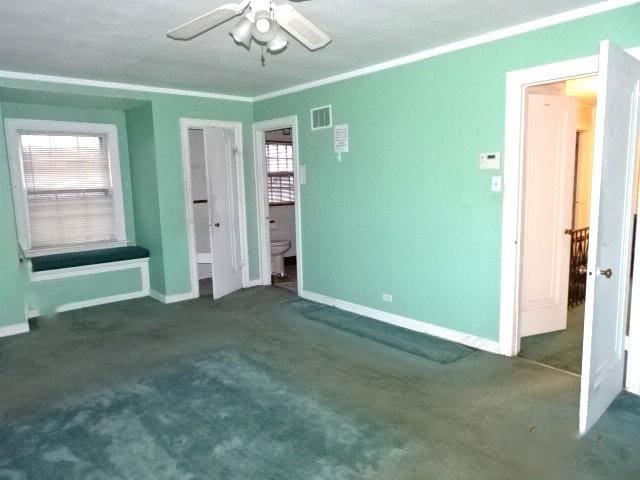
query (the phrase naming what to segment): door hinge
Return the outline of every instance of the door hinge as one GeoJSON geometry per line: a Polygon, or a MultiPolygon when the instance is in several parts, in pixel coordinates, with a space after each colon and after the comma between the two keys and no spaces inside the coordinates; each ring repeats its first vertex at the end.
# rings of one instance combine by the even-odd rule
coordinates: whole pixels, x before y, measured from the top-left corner
{"type": "Polygon", "coordinates": [[[235,147],[234,145],[233,150],[234,155],[237,155],[239,151],[238,147],[236,145],[235,147]]]}

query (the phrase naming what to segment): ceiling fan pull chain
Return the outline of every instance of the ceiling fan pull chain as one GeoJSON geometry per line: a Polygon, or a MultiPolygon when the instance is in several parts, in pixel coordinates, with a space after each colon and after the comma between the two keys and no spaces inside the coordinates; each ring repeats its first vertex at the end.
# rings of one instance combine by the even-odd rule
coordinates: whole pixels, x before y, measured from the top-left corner
{"type": "Polygon", "coordinates": [[[266,65],[266,59],[264,53],[264,46],[261,46],[261,63],[262,67],[265,67],[266,65]]]}

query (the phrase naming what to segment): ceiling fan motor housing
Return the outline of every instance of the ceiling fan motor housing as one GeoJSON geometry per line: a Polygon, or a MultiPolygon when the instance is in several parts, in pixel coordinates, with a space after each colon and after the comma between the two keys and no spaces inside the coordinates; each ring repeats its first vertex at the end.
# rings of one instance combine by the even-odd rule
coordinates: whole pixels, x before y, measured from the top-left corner
{"type": "Polygon", "coordinates": [[[252,34],[255,40],[262,43],[266,43],[273,39],[278,32],[279,28],[275,21],[273,19],[270,11],[265,10],[255,12],[254,17],[254,21],[252,29],[252,34]]]}

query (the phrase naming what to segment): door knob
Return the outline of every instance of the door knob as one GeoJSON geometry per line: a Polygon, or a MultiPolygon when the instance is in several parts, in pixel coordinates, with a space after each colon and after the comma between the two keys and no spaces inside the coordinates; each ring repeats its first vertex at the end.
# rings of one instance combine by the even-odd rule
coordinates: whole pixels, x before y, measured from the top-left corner
{"type": "Polygon", "coordinates": [[[604,276],[609,279],[612,275],[612,271],[609,267],[608,269],[601,269],[599,273],[599,274],[604,276]]]}
{"type": "Polygon", "coordinates": [[[587,274],[588,270],[586,266],[585,265],[581,265],[579,266],[578,266],[577,270],[580,275],[583,275],[587,274]]]}
{"type": "Polygon", "coordinates": [[[220,227],[220,223],[217,222],[213,225],[216,227],[220,227]]]}

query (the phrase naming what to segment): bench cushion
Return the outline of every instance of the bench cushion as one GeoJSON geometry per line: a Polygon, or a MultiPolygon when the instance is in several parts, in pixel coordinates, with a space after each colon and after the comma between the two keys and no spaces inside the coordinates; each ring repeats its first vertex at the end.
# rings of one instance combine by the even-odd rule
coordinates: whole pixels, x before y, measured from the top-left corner
{"type": "Polygon", "coordinates": [[[120,247],[78,252],[55,254],[35,257],[31,258],[32,267],[32,271],[36,272],[91,265],[122,261],[149,257],[149,251],[143,247],[133,246],[127,246],[125,247],[120,247]]]}

